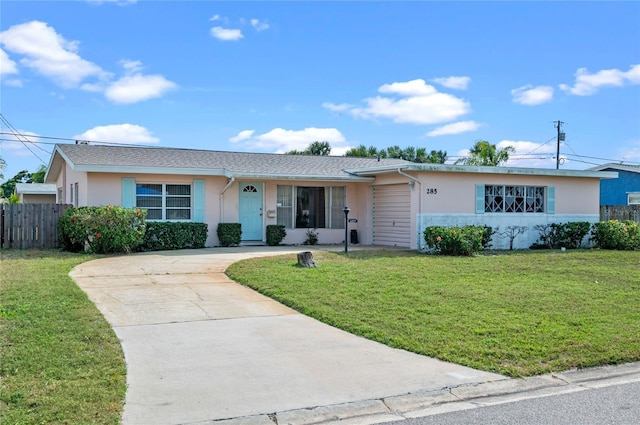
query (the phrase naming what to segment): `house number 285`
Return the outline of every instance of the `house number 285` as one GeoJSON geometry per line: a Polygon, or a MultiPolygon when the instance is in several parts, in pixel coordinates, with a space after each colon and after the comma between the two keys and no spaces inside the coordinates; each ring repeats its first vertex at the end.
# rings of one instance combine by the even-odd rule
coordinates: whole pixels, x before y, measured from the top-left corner
{"type": "Polygon", "coordinates": [[[427,188],[426,190],[426,194],[433,195],[437,194],[438,190],[437,188],[427,188]]]}

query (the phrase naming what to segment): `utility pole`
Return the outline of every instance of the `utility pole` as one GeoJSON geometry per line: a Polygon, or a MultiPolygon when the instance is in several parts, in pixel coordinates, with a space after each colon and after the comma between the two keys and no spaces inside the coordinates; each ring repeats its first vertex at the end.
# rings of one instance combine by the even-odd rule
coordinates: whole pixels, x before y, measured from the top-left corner
{"type": "Polygon", "coordinates": [[[560,161],[560,142],[565,140],[565,133],[561,131],[561,127],[564,122],[557,120],[558,121],[554,121],[555,126],[557,129],[557,143],[556,164],[556,169],[559,169],[560,161]]]}

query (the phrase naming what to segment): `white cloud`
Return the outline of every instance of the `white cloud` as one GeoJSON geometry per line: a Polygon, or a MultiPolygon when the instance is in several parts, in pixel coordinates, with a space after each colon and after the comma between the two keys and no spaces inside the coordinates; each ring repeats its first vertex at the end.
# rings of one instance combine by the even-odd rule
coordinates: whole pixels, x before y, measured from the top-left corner
{"type": "Polygon", "coordinates": [[[126,75],[114,82],[112,82],[105,86],[85,84],[81,88],[87,91],[99,91],[104,90],[105,97],[112,102],[126,104],[135,103],[155,98],[160,97],[168,91],[179,87],[173,82],[168,80],[161,75],[144,75],[140,72],[143,67],[141,61],[123,60],[119,62],[123,67],[126,75]]]}
{"type": "Polygon", "coordinates": [[[549,86],[533,86],[529,84],[510,90],[513,98],[513,102],[525,105],[536,105],[548,102],[553,98],[554,89],[549,86]]]}
{"type": "MultiPolygon", "coordinates": [[[[516,151],[510,154],[510,158],[506,165],[516,167],[550,168],[554,168],[556,163],[556,153],[557,145],[554,143],[548,143],[544,144],[528,141],[523,141],[503,140],[496,144],[498,149],[503,149],[511,145],[516,151]]],[[[567,161],[567,157],[560,156],[563,161],[567,161]]]]}
{"type": "Polygon", "coordinates": [[[330,110],[334,112],[342,112],[347,111],[355,106],[348,104],[336,104],[329,102],[325,102],[321,105],[325,108],[330,110]]]}
{"type": "Polygon", "coordinates": [[[579,68],[575,74],[576,79],[574,85],[570,86],[566,84],[560,84],[559,86],[562,90],[574,95],[585,96],[594,94],[602,87],[619,87],[628,84],[640,84],[640,64],[636,64],[631,66],[628,71],[622,71],[618,69],[609,69],[601,70],[591,75],[586,68],[579,68]]]}
{"type": "Polygon", "coordinates": [[[240,29],[233,29],[225,28],[218,26],[211,28],[210,33],[213,37],[223,41],[236,41],[244,37],[240,29]]]}
{"type": "Polygon", "coordinates": [[[348,150],[348,147],[345,138],[339,130],[335,128],[320,128],[311,127],[301,130],[288,130],[281,128],[276,128],[262,134],[254,136],[254,130],[246,130],[241,132],[232,139],[238,139],[233,142],[242,142],[242,146],[248,150],[270,152],[282,153],[294,150],[305,150],[313,141],[325,141],[329,143],[332,149],[331,154],[337,156],[340,152],[348,150]]]}
{"type": "Polygon", "coordinates": [[[79,140],[86,140],[98,142],[105,142],[131,144],[154,144],[159,142],[158,138],[152,136],[151,132],[144,127],[137,125],[127,124],[121,124],[102,126],[97,126],[73,137],[79,140]]]}
{"type": "Polygon", "coordinates": [[[19,63],[53,80],[62,87],[69,88],[77,87],[81,82],[87,78],[93,77],[104,80],[109,78],[110,74],[104,71],[98,66],[91,62],[81,58],[77,53],[80,43],[76,41],[67,41],[52,28],[42,21],[32,21],[23,24],[15,25],[0,33],[0,43],[9,51],[23,56],[19,63]]]}
{"type": "Polygon", "coordinates": [[[9,58],[8,54],[4,50],[0,49],[0,76],[10,74],[17,74],[18,70],[15,62],[9,58]]]}
{"type": "Polygon", "coordinates": [[[255,130],[244,130],[240,132],[235,136],[230,138],[229,140],[231,143],[235,143],[250,139],[253,135],[255,132],[255,130]]]}
{"type": "Polygon", "coordinates": [[[17,87],[23,87],[23,84],[21,80],[17,79],[8,79],[3,81],[3,84],[8,86],[17,87]]]}
{"type": "Polygon", "coordinates": [[[160,75],[147,75],[135,74],[137,75],[125,76],[111,84],[105,91],[105,95],[111,102],[127,104],[143,101],[162,96],[167,91],[177,88],[176,84],[166,79],[160,75]]]}
{"type": "Polygon", "coordinates": [[[477,130],[482,124],[478,123],[474,121],[461,121],[439,127],[425,134],[429,137],[458,134],[477,130]]]}
{"type": "Polygon", "coordinates": [[[417,79],[406,82],[396,82],[389,84],[385,84],[379,87],[378,91],[381,93],[397,94],[403,96],[428,96],[436,93],[437,91],[433,86],[426,84],[423,79],[417,79]]]}
{"type": "Polygon", "coordinates": [[[141,72],[142,68],[142,64],[140,61],[128,60],[122,60],[119,62],[124,69],[126,74],[128,75],[135,74],[141,72]]]}
{"type": "Polygon", "coordinates": [[[445,77],[432,79],[431,81],[435,82],[443,86],[448,88],[462,90],[466,90],[472,78],[465,76],[451,76],[449,77],[445,77]]]}
{"type": "Polygon", "coordinates": [[[365,107],[357,107],[346,104],[334,104],[326,101],[323,106],[328,109],[335,111],[347,111],[353,116],[366,119],[387,118],[397,123],[428,124],[442,123],[454,120],[470,112],[470,104],[462,99],[446,93],[438,92],[433,86],[426,84],[422,78],[405,82],[397,82],[381,85],[377,91],[390,96],[378,96],[364,99],[365,107]]]}
{"type": "Polygon", "coordinates": [[[266,22],[262,22],[259,20],[254,18],[250,20],[251,25],[253,26],[255,30],[259,32],[265,30],[269,28],[269,24],[266,22]]]}

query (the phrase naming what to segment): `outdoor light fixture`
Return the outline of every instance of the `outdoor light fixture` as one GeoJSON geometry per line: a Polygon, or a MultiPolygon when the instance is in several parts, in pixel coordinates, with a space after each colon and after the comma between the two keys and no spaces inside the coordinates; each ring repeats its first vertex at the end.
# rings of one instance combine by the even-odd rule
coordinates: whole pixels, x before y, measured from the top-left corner
{"type": "Polygon", "coordinates": [[[343,211],[345,215],[345,248],[344,250],[346,254],[348,251],[348,215],[350,211],[349,207],[347,206],[346,205],[343,209],[343,211]]]}

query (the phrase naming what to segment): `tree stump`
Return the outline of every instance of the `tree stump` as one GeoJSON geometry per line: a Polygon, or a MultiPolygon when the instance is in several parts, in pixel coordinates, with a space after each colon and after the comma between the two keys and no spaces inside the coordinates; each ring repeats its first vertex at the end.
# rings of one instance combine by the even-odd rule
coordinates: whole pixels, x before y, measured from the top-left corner
{"type": "Polygon", "coordinates": [[[312,252],[308,251],[304,251],[297,254],[298,265],[302,267],[317,267],[317,262],[313,259],[313,255],[312,252]]]}

